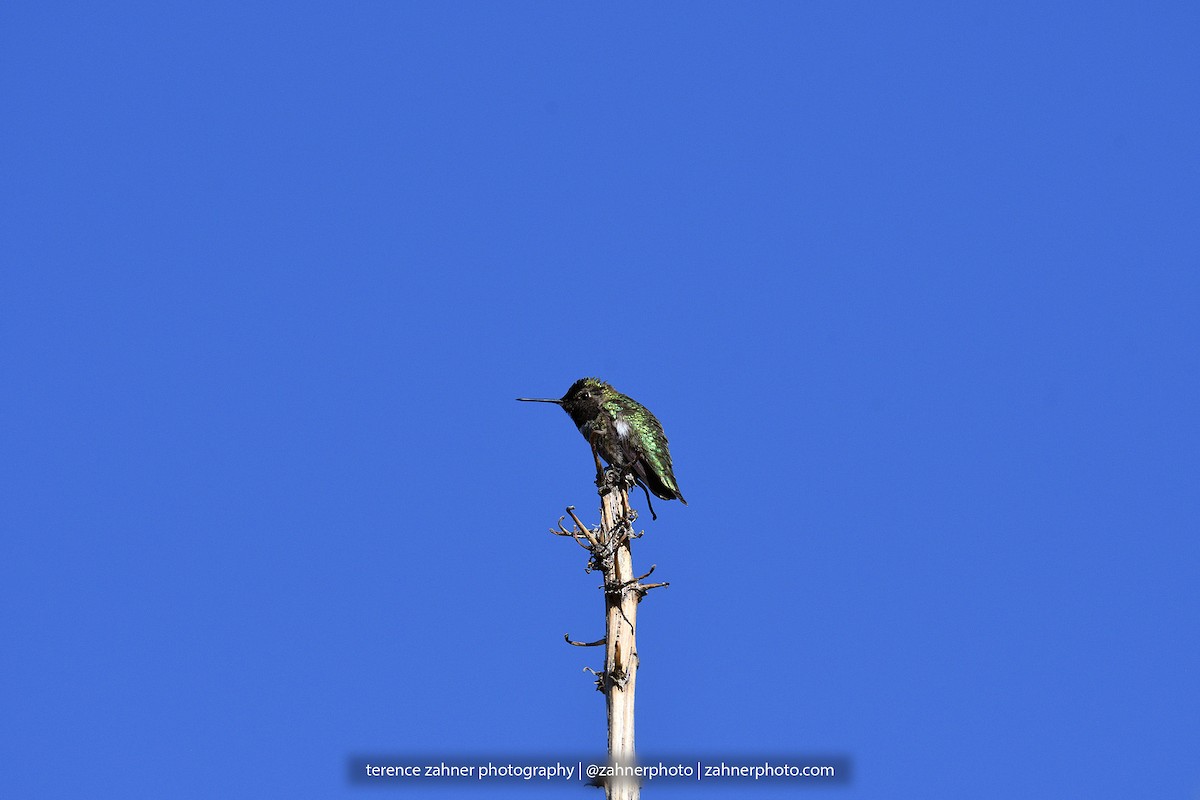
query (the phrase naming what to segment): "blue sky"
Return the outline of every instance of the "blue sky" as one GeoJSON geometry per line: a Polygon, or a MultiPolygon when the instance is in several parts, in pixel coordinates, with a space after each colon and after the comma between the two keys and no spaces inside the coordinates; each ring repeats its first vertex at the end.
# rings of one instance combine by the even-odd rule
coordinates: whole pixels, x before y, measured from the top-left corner
{"type": "MultiPolygon", "coordinates": [[[[13,797],[353,797],[381,793],[345,781],[351,753],[522,754],[549,759],[603,745],[603,704],[583,669],[598,658],[560,641],[601,635],[600,597],[576,547],[545,532],[568,503],[595,517],[588,448],[560,410],[512,402],[516,396],[558,396],[579,376],[597,374],[648,405],[665,424],[688,507],[662,502],[633,556],[673,585],[641,605],[638,740],[643,751],[687,755],[836,752],[854,760],[854,781],[813,797],[1200,797],[1199,493],[1200,199],[1200,13],[1194,3],[758,4],[141,3],[101,8],[39,1],[0,9],[0,282],[1,522],[0,793],[13,797]]],[[[788,787],[712,787],[708,796],[792,797],[788,787]]],[[[439,797],[528,796],[445,786],[439,797]]]]}

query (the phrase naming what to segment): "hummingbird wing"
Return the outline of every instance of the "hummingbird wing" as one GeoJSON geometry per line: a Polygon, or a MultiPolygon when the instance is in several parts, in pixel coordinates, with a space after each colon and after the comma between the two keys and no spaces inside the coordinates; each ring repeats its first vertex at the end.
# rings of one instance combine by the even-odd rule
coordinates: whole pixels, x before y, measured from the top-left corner
{"type": "Polygon", "coordinates": [[[686,501],[679,489],[674,474],[666,436],[658,420],[643,406],[630,398],[626,398],[624,404],[613,402],[605,405],[617,435],[614,439],[619,452],[614,453],[617,462],[627,465],[637,479],[657,497],[666,500],[678,499],[686,506],[686,501]]]}

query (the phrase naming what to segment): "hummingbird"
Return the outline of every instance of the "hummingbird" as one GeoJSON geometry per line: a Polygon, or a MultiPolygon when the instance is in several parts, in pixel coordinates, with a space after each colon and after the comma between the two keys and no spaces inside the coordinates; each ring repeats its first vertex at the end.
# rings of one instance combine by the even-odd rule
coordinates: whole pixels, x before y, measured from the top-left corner
{"type": "Polygon", "coordinates": [[[677,499],[687,505],[674,477],[667,439],[660,423],[651,412],[638,402],[614,389],[610,384],[595,378],[583,378],[576,381],[561,399],[531,398],[516,398],[520,401],[558,404],[566,411],[580,432],[592,447],[593,451],[614,467],[632,474],[645,493],[653,519],[657,518],[650,500],[650,493],[663,500],[677,499]]]}

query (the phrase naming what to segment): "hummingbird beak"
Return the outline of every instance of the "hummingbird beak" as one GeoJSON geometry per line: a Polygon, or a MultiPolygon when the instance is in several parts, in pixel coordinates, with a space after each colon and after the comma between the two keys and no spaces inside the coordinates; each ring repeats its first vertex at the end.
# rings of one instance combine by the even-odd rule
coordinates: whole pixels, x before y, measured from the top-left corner
{"type": "Polygon", "coordinates": [[[562,400],[560,399],[525,398],[515,398],[519,401],[526,402],[535,402],[550,403],[562,405],[562,400]]]}

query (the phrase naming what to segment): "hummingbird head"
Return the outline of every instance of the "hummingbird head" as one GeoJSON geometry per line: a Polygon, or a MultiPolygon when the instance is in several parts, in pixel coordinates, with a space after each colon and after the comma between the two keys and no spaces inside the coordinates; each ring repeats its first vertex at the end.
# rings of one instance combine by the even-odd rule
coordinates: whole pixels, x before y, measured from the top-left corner
{"type": "Polygon", "coordinates": [[[609,384],[594,378],[583,378],[573,383],[560,402],[566,411],[574,417],[577,413],[584,418],[591,418],[596,415],[613,390],[609,384]]]}
{"type": "Polygon", "coordinates": [[[593,418],[598,414],[604,402],[614,391],[611,386],[603,381],[593,378],[582,378],[574,383],[563,397],[559,399],[529,398],[516,398],[525,402],[541,402],[558,404],[577,422],[593,418]]]}

